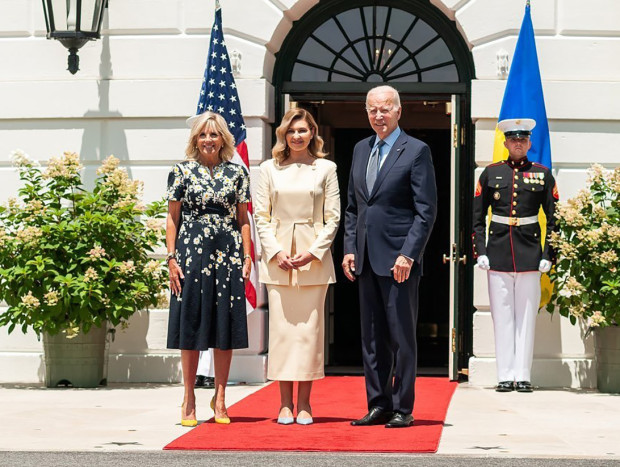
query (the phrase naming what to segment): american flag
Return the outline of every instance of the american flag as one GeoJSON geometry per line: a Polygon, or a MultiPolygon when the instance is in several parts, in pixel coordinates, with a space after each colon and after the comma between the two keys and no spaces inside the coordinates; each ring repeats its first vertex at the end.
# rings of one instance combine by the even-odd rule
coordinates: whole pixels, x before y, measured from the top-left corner
{"type": "MultiPolygon", "coordinates": [[[[206,66],[196,113],[200,114],[206,111],[211,111],[222,115],[228,124],[230,132],[234,135],[236,147],[236,154],[232,161],[243,166],[249,175],[249,161],[246,143],[246,128],[242,114],[236,86],[223,34],[221,8],[218,0],[216,2],[215,20],[211,32],[209,49],[206,66]]],[[[250,280],[246,282],[245,288],[246,296],[246,305],[248,314],[256,308],[257,300],[256,290],[258,279],[255,264],[254,240],[255,236],[252,214],[252,204],[249,202],[248,209],[252,238],[251,254],[252,258],[252,269],[250,280]]]]}

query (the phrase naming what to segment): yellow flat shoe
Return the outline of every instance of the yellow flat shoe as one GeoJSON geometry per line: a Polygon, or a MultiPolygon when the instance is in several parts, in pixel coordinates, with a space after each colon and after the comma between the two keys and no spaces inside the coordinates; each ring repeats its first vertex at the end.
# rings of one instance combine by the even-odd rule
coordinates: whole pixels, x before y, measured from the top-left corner
{"type": "Polygon", "coordinates": [[[210,407],[213,411],[214,410],[215,404],[215,400],[216,396],[214,395],[212,399],[211,398],[210,407]]]}

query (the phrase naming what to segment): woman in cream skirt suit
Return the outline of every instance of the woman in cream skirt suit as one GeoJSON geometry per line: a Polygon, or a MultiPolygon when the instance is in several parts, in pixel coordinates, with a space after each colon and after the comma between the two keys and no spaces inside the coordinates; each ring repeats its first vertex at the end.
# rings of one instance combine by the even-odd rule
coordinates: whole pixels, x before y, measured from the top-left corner
{"type": "Polygon", "coordinates": [[[255,219],[262,250],[259,266],[259,279],[267,287],[269,303],[269,346],[268,379],[279,381],[281,400],[278,423],[293,424],[293,382],[298,381],[297,412],[296,423],[304,425],[313,423],[310,399],[312,381],[324,377],[324,303],[328,285],[335,282],[335,273],[330,248],[337,231],[340,217],[339,191],[335,164],[323,158],[323,141],[317,133],[318,127],[312,115],[302,108],[288,111],[276,131],[277,141],[272,151],[273,158],[260,164],[260,177],[255,200],[255,219]]]}

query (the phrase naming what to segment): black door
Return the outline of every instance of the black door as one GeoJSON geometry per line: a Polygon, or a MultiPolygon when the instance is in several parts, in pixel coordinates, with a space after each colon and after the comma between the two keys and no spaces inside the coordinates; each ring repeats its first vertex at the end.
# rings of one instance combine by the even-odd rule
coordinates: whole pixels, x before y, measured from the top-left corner
{"type": "MultiPolygon", "coordinates": [[[[420,130],[403,128],[407,133],[427,143],[432,151],[438,191],[438,217],[425,252],[424,263],[425,269],[420,286],[420,301],[418,323],[418,359],[419,373],[446,374],[448,370],[449,300],[449,268],[442,263],[442,256],[449,241],[450,211],[450,129],[428,129],[420,130]]],[[[361,345],[359,307],[357,284],[348,281],[339,266],[343,256],[344,216],[346,205],[349,172],[353,148],[358,141],[374,133],[370,128],[334,128],[332,132],[334,144],[333,152],[338,166],[338,171],[343,219],[333,247],[337,278],[333,294],[333,335],[329,351],[328,372],[331,366],[337,373],[344,367],[353,367],[361,371],[361,345]]]]}

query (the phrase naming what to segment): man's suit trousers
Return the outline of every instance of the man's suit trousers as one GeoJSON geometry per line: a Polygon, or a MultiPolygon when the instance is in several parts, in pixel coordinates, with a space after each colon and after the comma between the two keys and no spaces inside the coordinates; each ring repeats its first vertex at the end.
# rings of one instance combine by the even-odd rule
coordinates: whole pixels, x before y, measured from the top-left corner
{"type": "Polygon", "coordinates": [[[376,276],[369,262],[365,257],[365,263],[359,279],[360,310],[361,316],[362,351],[366,384],[368,408],[377,407],[406,414],[412,414],[414,402],[414,389],[417,366],[417,352],[416,329],[418,310],[418,288],[420,276],[410,276],[408,280],[399,284],[392,277],[376,276]]]}

